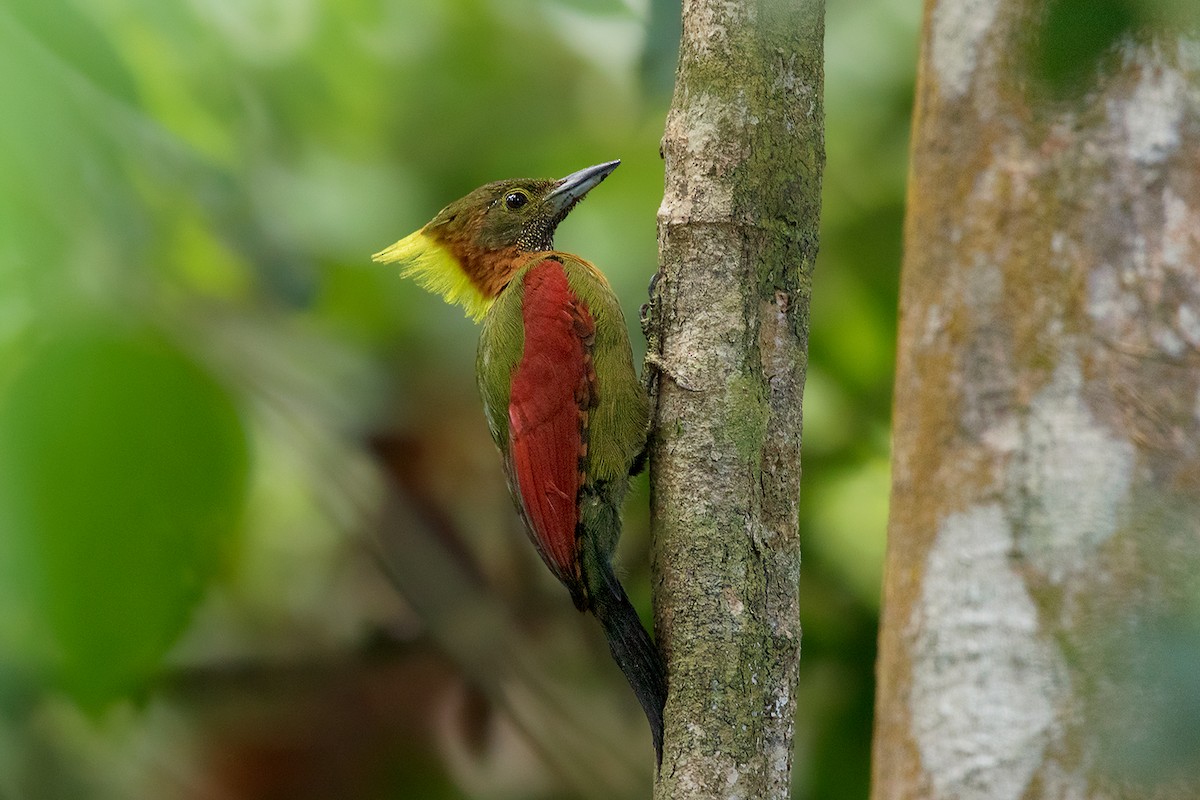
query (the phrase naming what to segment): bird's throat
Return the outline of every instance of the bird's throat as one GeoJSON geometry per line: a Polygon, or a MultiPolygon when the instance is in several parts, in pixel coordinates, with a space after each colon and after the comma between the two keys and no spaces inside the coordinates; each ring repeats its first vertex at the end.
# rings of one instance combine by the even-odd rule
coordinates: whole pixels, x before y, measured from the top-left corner
{"type": "Polygon", "coordinates": [[[520,247],[515,245],[504,249],[484,249],[465,242],[451,241],[445,245],[473,286],[489,303],[501,292],[530,254],[522,251],[520,247]]]}

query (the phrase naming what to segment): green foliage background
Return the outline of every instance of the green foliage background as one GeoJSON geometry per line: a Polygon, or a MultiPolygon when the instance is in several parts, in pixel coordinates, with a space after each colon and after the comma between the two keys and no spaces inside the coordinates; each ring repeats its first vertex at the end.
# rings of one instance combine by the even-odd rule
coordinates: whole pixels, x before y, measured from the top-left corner
{"type": "MultiPolygon", "coordinates": [[[[561,228],[557,244],[592,259],[612,278],[640,346],[635,319],[656,263],[655,218],[663,181],[658,146],[674,73],[679,7],[664,0],[77,0],[0,1],[0,455],[0,798],[521,798],[646,796],[652,760],[644,722],[591,621],[577,615],[518,530],[473,387],[474,325],[368,256],[421,224],[446,203],[482,182],[503,177],[551,177],[618,156],[624,164],[561,228]]],[[[796,798],[865,798],[874,651],[888,486],[887,443],[901,220],[919,2],[831,0],[828,10],[826,97],[828,130],[822,249],[814,290],[802,498],[804,650],[797,723],[796,798]]],[[[632,497],[622,554],[635,600],[649,616],[645,479],[632,497]]]]}

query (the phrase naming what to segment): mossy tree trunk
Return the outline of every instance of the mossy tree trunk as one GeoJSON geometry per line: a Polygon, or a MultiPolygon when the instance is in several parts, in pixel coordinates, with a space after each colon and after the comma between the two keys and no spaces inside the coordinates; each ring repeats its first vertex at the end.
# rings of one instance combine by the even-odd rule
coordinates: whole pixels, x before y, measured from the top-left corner
{"type": "MultiPolygon", "coordinates": [[[[1031,800],[1035,798],[1192,798],[1200,796],[1200,632],[1196,570],[1200,563],[1200,40],[1177,27],[1113,30],[1107,39],[1075,39],[1097,56],[1075,64],[1057,60],[1093,9],[1065,0],[927,0],[918,91],[901,300],[892,493],[874,748],[873,799],[1031,800]]],[[[1096,14],[1139,13],[1139,6],[1107,0],[1096,14]]]]}
{"type": "Polygon", "coordinates": [[[810,282],[816,252],[823,162],[823,0],[684,0],[681,50],[674,98],[663,140],[667,190],[659,213],[660,269],[650,326],[650,358],[660,364],[656,427],[651,453],[656,629],[670,673],[664,759],[655,790],[656,798],[788,798],[800,638],[798,605],[799,551],[797,520],[800,475],[801,399],[805,373],[810,282]]]}

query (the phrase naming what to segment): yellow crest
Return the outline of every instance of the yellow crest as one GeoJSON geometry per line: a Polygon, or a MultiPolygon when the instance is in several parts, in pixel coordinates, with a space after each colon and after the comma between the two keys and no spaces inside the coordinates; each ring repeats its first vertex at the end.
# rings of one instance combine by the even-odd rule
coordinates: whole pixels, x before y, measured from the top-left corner
{"type": "Polygon", "coordinates": [[[402,277],[411,277],[426,290],[441,295],[446,302],[461,305],[473,320],[478,321],[482,318],[491,304],[491,299],[484,296],[475,285],[449,249],[424,234],[422,228],[372,256],[373,261],[381,263],[406,262],[400,273],[402,277]]]}

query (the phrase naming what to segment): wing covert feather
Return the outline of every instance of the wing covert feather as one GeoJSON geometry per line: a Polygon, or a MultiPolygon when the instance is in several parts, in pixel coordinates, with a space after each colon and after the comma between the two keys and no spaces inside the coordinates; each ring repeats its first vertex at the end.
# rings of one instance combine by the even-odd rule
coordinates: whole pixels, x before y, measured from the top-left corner
{"type": "Polygon", "coordinates": [[[585,479],[589,412],[596,404],[596,377],[591,357],[596,327],[590,311],[571,289],[561,262],[547,258],[525,272],[522,311],[524,326],[524,351],[512,378],[509,406],[509,463],[521,510],[534,541],[547,565],[571,589],[577,603],[581,601],[582,579],[578,554],[579,491],[585,479]]]}

